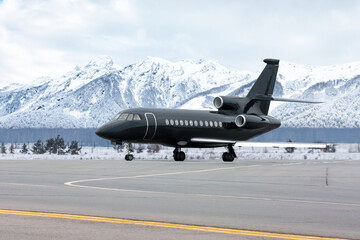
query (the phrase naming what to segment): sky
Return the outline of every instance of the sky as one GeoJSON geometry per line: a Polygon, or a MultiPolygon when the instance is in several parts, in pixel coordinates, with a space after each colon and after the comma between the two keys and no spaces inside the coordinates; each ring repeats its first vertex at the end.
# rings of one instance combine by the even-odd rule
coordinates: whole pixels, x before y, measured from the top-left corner
{"type": "Polygon", "coordinates": [[[29,83],[36,78],[43,76],[59,76],[79,65],[85,64],[98,55],[108,55],[117,65],[124,66],[138,62],[149,56],[162,58],[172,61],[206,59],[214,60],[231,69],[254,71],[260,71],[264,66],[262,60],[270,57],[296,63],[312,65],[328,65],[360,61],[360,1],[345,0],[341,1],[333,0],[251,0],[247,1],[235,0],[179,0],[106,0],[102,1],[78,0],[0,0],[0,86],[12,83],[29,83]]]}

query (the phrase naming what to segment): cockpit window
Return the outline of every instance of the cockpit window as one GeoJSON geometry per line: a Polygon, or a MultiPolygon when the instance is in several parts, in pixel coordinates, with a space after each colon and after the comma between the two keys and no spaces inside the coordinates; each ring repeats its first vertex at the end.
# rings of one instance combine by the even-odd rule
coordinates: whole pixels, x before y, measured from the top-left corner
{"type": "Polygon", "coordinates": [[[128,114],[124,113],[125,114],[121,114],[121,116],[117,119],[120,120],[126,120],[128,116],[128,114]]]}
{"type": "Polygon", "coordinates": [[[116,115],[114,119],[121,120],[125,120],[130,121],[134,120],[138,121],[142,119],[141,118],[139,114],[134,114],[122,113],[122,114],[120,113],[116,115]]]}
{"type": "Polygon", "coordinates": [[[133,120],[133,114],[129,114],[127,118],[128,122],[129,121],[133,120]]]}
{"type": "Polygon", "coordinates": [[[118,119],[121,114],[122,113],[119,113],[112,119],[117,120],[118,119]]]}

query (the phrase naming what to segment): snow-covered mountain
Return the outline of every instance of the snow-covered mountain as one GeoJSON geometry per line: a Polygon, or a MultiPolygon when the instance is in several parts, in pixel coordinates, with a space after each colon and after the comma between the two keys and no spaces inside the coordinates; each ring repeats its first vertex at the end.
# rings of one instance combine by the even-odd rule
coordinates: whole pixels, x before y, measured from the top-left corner
{"type": "MultiPolygon", "coordinates": [[[[203,108],[213,108],[212,103],[213,97],[220,95],[230,95],[245,96],[260,72],[256,73],[230,70],[216,62],[207,60],[171,62],[157,58],[149,57],[138,63],[127,66],[123,68],[115,65],[109,57],[102,56],[94,59],[84,66],[76,66],[73,70],[58,78],[43,77],[27,85],[12,84],[0,89],[0,128],[82,128],[97,127],[112,118],[118,111],[132,107],[153,107],[186,108],[198,109],[203,108]]],[[[272,103],[270,114],[282,120],[283,126],[294,127],[360,127],[360,62],[355,63],[322,67],[317,67],[294,64],[281,61],[274,95],[280,97],[315,100],[324,100],[324,104],[316,104],[272,103]]]]}

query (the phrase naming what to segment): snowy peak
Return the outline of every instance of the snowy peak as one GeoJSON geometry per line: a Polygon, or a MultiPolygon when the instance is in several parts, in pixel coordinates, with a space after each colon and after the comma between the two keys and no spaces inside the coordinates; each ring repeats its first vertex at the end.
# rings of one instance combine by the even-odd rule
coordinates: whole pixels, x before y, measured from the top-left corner
{"type": "MultiPolygon", "coordinates": [[[[111,58],[104,56],[98,56],[82,66],[77,66],[71,71],[58,78],[41,77],[29,85],[11,85],[0,89],[0,125],[5,128],[40,127],[62,127],[67,128],[96,127],[112,118],[119,110],[135,107],[153,107],[186,108],[196,109],[213,108],[212,101],[214,97],[219,95],[240,96],[245,96],[259,74],[243,71],[232,71],[215,61],[202,59],[173,62],[154,57],[149,57],[137,63],[129,65],[123,68],[114,64],[111,58]]],[[[282,121],[283,126],[296,127],[360,127],[360,62],[339,65],[316,67],[296,64],[281,60],[274,96],[314,100],[325,100],[325,103],[316,105],[272,102],[270,114],[278,118],[282,121]]]]}
{"type": "Polygon", "coordinates": [[[320,82],[324,82],[334,80],[347,80],[354,77],[355,75],[359,75],[360,71],[360,62],[356,62],[348,64],[335,65],[329,66],[316,66],[300,65],[283,61],[282,61],[279,68],[279,72],[283,77],[279,80],[284,79],[289,82],[298,81],[302,79],[308,84],[315,84],[320,82]]]}
{"type": "Polygon", "coordinates": [[[94,58],[93,58],[89,63],[85,65],[84,69],[105,69],[109,70],[111,69],[113,64],[113,60],[110,57],[106,56],[98,56],[94,58]]]}

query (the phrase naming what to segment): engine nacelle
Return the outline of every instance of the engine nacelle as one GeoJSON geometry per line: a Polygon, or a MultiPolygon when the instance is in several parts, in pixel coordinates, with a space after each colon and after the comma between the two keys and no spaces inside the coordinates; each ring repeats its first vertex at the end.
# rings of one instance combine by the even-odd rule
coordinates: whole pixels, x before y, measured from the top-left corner
{"type": "Polygon", "coordinates": [[[243,115],[238,115],[235,119],[235,125],[240,128],[240,127],[244,127],[246,123],[246,117],[243,115]]]}
{"type": "Polygon", "coordinates": [[[267,127],[270,125],[270,121],[266,117],[262,117],[254,115],[240,114],[235,118],[234,122],[237,127],[242,128],[252,129],[259,128],[267,127]]]}
{"type": "Polygon", "coordinates": [[[218,109],[231,110],[237,110],[239,107],[239,98],[235,97],[219,96],[217,97],[215,97],[213,101],[214,106],[218,109]]]}

